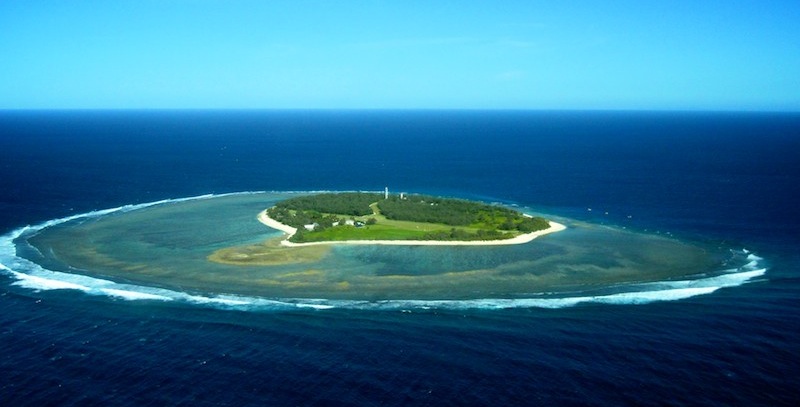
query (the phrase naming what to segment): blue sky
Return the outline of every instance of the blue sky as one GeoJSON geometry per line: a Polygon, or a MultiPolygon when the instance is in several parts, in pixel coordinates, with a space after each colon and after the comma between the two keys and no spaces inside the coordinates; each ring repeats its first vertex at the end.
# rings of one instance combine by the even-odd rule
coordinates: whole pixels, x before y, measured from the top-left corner
{"type": "Polygon", "coordinates": [[[147,0],[69,1],[3,0],[0,4],[0,108],[254,108],[577,109],[756,110],[800,111],[800,1],[715,1],[707,0],[635,1],[275,1],[147,0]]]}

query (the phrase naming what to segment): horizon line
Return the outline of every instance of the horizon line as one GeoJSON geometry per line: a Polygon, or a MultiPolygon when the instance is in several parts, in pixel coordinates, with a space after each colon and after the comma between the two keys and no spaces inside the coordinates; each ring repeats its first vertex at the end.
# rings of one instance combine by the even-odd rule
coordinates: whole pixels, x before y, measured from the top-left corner
{"type": "Polygon", "coordinates": [[[290,107],[286,108],[263,107],[243,108],[219,107],[154,107],[132,108],[68,108],[57,107],[53,108],[0,108],[0,112],[157,112],[161,111],[188,112],[313,112],[543,112],[577,112],[662,113],[800,113],[800,110],[746,109],[692,109],[688,108],[676,109],[664,109],[608,108],[460,108],[321,108],[317,107],[307,108],[290,107]]]}

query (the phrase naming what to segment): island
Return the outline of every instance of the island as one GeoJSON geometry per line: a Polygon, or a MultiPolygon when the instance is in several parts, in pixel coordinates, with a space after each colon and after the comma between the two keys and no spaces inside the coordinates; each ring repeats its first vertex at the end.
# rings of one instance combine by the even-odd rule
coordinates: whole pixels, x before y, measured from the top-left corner
{"type": "MultiPolygon", "coordinates": [[[[643,298],[662,294],[668,298],[688,292],[716,289],[735,270],[750,273],[757,264],[749,255],[712,243],[703,245],[668,237],[566,219],[570,231],[546,236],[526,244],[517,244],[538,234],[561,229],[547,218],[547,228],[534,217],[524,216],[525,209],[499,204],[470,205],[459,200],[402,194],[330,195],[308,192],[250,192],[149,204],[63,220],[47,221],[26,238],[34,250],[24,250],[47,265],[55,265],[58,270],[81,270],[81,279],[70,277],[57,287],[69,286],[95,293],[193,301],[199,293],[214,293],[213,301],[239,301],[247,296],[253,307],[271,307],[275,302],[311,299],[329,304],[364,305],[396,300],[520,301],[525,304],[557,304],[593,298],[616,301],[640,292],[643,298]],[[426,216],[438,211],[438,219],[397,220],[392,210],[394,201],[426,216]],[[362,211],[355,213],[345,208],[315,208],[309,205],[327,200],[354,203],[362,211]],[[298,215],[295,226],[277,221],[276,210],[298,215]],[[286,240],[300,228],[304,241],[286,240]],[[85,285],[86,276],[98,277],[96,285],[85,285]],[[259,224],[258,218],[287,233],[259,224]],[[654,285],[666,287],[664,292],[654,294],[654,285]]],[[[28,264],[21,259],[12,264],[28,264]]]]}
{"type": "Polygon", "coordinates": [[[303,246],[325,244],[446,245],[497,245],[526,243],[540,236],[565,229],[563,225],[538,217],[533,217],[507,207],[466,200],[405,193],[390,195],[387,189],[383,194],[363,192],[326,193],[292,198],[278,203],[274,206],[261,212],[257,218],[266,225],[284,232],[289,236],[280,243],[285,246],[303,246]]]}

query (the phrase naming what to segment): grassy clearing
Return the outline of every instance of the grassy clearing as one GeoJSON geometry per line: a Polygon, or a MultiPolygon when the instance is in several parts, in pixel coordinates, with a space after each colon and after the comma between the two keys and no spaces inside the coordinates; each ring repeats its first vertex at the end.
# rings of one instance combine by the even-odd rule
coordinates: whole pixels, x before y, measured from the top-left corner
{"type": "Polygon", "coordinates": [[[416,240],[465,241],[506,239],[531,231],[534,227],[547,228],[546,220],[543,225],[531,225],[529,220],[516,212],[475,202],[419,196],[378,200],[368,204],[369,200],[378,198],[373,194],[343,193],[339,194],[324,194],[285,201],[268,210],[270,217],[298,229],[296,233],[289,239],[293,242],[312,242],[358,240],[416,240]]]}
{"type": "MultiPolygon", "coordinates": [[[[409,221],[391,220],[380,214],[376,204],[370,206],[374,211],[372,215],[355,217],[358,221],[366,222],[370,218],[374,218],[378,223],[359,227],[342,225],[304,233],[302,242],[335,241],[358,240],[424,240],[428,234],[434,232],[450,232],[454,227],[449,225],[409,221]]],[[[471,225],[467,227],[454,228],[474,235],[483,228],[479,225],[471,225]]],[[[508,232],[506,237],[510,238],[518,235],[519,233],[508,232]]]]}
{"type": "Polygon", "coordinates": [[[387,225],[377,224],[358,228],[353,226],[338,226],[319,231],[305,233],[303,241],[309,242],[322,241],[370,240],[417,240],[422,239],[427,232],[420,230],[407,229],[399,228],[387,225]]]}

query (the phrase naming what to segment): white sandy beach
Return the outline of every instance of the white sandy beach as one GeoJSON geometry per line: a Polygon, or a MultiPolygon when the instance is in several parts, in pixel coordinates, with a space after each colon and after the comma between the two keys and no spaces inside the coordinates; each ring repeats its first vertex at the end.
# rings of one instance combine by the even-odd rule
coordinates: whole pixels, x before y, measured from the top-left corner
{"type": "Polygon", "coordinates": [[[281,223],[269,217],[266,210],[258,214],[258,220],[263,224],[269,227],[285,232],[288,236],[280,244],[289,247],[298,247],[316,245],[345,244],[356,245],[408,245],[431,246],[482,246],[522,244],[527,243],[541,236],[565,230],[567,226],[555,222],[549,221],[550,227],[547,229],[517,236],[510,239],[475,241],[441,241],[419,240],[357,240],[295,243],[287,240],[296,232],[296,228],[281,223]]]}

